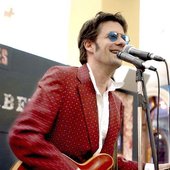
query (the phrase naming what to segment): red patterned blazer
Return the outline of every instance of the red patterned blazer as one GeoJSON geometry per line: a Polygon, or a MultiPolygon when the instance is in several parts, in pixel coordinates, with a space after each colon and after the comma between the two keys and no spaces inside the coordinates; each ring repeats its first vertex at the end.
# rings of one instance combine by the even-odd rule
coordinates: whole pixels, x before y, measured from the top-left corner
{"type": "MultiPolygon", "coordinates": [[[[56,66],[49,69],[38,83],[37,89],[23,111],[16,120],[9,133],[9,143],[15,155],[24,163],[22,168],[27,167],[27,169],[46,170],[71,170],[75,169],[68,162],[65,158],[62,153],[66,154],[77,162],[81,163],[89,159],[98,148],[99,135],[98,120],[96,97],[95,91],[93,85],[89,76],[89,72],[86,65],[80,67],[56,66]]],[[[113,156],[114,145],[120,130],[123,107],[119,99],[114,94],[114,92],[110,92],[109,95],[110,108],[109,119],[109,126],[107,135],[101,152],[107,153],[113,156]]],[[[118,158],[118,165],[120,170],[137,169],[137,163],[118,158]]]]}

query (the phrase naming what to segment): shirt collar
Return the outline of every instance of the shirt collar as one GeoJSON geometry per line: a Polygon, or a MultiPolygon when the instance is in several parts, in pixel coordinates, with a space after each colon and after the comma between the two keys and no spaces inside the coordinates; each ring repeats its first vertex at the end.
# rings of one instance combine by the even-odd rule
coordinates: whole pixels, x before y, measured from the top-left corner
{"type": "MultiPolygon", "coordinates": [[[[121,88],[124,84],[124,82],[115,82],[111,77],[110,80],[108,84],[107,92],[111,91],[115,91],[116,89],[121,88]]],[[[89,64],[87,62],[87,69],[88,67],[90,77],[94,87],[97,94],[101,94],[100,93],[97,87],[95,79],[93,73],[89,64]]]]}

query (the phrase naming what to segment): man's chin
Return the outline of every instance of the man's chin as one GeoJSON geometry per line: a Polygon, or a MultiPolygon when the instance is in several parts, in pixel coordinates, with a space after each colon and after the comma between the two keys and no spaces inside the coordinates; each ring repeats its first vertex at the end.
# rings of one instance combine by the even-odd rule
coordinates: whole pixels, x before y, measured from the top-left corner
{"type": "Polygon", "coordinates": [[[119,68],[122,64],[122,60],[118,60],[120,59],[116,60],[113,64],[115,68],[119,68]]]}

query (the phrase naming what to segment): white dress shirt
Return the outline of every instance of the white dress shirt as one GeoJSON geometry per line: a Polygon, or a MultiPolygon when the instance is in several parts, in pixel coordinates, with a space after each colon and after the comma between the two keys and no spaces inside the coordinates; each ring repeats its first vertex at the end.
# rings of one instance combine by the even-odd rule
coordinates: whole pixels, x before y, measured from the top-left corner
{"type": "Polygon", "coordinates": [[[97,103],[98,113],[99,132],[99,147],[95,154],[100,153],[101,150],[106,136],[108,130],[109,120],[109,104],[108,95],[109,91],[114,91],[114,90],[123,86],[123,82],[118,83],[113,81],[111,78],[110,81],[108,85],[107,89],[102,95],[99,91],[97,87],[95,79],[91,69],[88,63],[87,66],[89,70],[90,77],[91,79],[96,92],[97,103]]]}

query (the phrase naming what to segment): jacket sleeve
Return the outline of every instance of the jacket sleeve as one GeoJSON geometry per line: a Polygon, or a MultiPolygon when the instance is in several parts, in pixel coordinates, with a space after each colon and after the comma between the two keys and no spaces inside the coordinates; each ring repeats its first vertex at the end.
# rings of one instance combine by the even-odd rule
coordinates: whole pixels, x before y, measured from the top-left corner
{"type": "Polygon", "coordinates": [[[38,84],[38,86],[30,101],[27,104],[23,112],[19,114],[19,116],[11,128],[9,134],[9,143],[12,150],[17,158],[33,169],[44,170],[64,170],[62,169],[69,170],[77,169],[70,165],[67,159],[63,155],[53,144],[46,140],[46,136],[52,128],[53,123],[56,118],[58,110],[60,109],[62,98],[62,92],[63,88],[61,82],[55,79],[55,76],[61,77],[59,73],[58,75],[55,67],[49,70],[38,84]]]}
{"type": "MultiPolygon", "coordinates": [[[[129,160],[127,160],[122,156],[118,156],[118,169],[121,170],[138,170],[138,162],[129,160]]],[[[143,170],[145,165],[143,162],[142,164],[142,168],[143,170]]]]}

